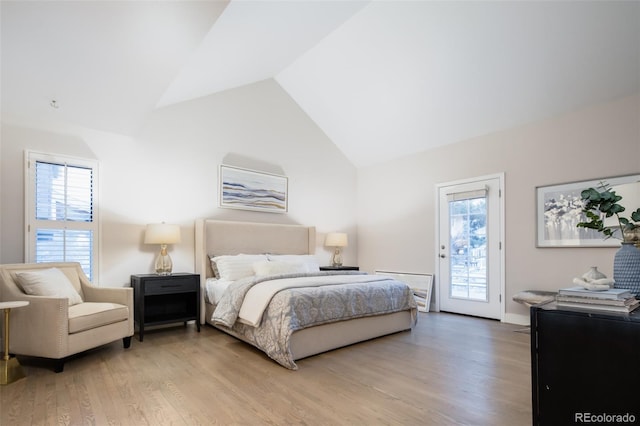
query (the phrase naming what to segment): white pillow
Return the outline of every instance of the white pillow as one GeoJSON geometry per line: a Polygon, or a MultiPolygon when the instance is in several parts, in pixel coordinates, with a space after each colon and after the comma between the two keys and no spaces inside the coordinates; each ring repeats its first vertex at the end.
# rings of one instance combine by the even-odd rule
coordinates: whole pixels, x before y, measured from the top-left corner
{"type": "Polygon", "coordinates": [[[319,271],[319,263],[314,255],[277,255],[269,254],[268,257],[270,261],[277,261],[293,263],[301,263],[305,265],[307,269],[302,272],[308,272],[310,273],[319,271]]]}
{"type": "Polygon", "coordinates": [[[217,278],[221,278],[220,277],[215,260],[215,256],[211,255],[209,255],[209,260],[211,268],[213,273],[213,277],[217,278]]]}
{"type": "Polygon", "coordinates": [[[255,263],[253,267],[256,276],[262,276],[286,274],[300,273],[304,273],[308,272],[308,266],[301,262],[275,261],[264,261],[255,263]]]}
{"type": "Polygon", "coordinates": [[[32,271],[16,272],[17,279],[24,292],[30,295],[41,296],[66,297],[69,301],[69,306],[75,305],[83,302],[82,298],[66,275],[60,269],[54,268],[32,271]]]}
{"type": "Polygon", "coordinates": [[[231,255],[216,256],[212,259],[218,271],[220,279],[236,280],[254,275],[253,263],[267,260],[267,255],[250,255],[240,254],[235,256],[231,255]]]}

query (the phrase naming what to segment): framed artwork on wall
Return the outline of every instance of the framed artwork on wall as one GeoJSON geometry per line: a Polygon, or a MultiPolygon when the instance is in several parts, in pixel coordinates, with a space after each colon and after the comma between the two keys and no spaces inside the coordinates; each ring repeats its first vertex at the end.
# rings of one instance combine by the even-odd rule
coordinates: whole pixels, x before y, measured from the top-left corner
{"type": "Polygon", "coordinates": [[[433,289],[433,274],[424,274],[412,273],[396,272],[376,270],[374,274],[389,276],[400,281],[404,282],[411,287],[417,306],[418,311],[423,312],[429,312],[433,289]]]}
{"type": "Polygon", "coordinates": [[[219,171],[219,207],[277,213],[284,213],[288,211],[288,177],[225,165],[221,165],[219,171]]]}
{"type": "Polygon", "coordinates": [[[607,183],[615,189],[617,185],[624,185],[635,182],[640,186],[640,175],[629,175],[625,176],[612,177],[553,185],[536,187],[537,237],[537,247],[620,247],[620,240],[614,238],[604,239],[602,234],[596,230],[576,227],[578,223],[586,220],[586,216],[582,213],[583,203],[580,193],[585,189],[592,187],[596,188],[603,183],[607,183]]]}

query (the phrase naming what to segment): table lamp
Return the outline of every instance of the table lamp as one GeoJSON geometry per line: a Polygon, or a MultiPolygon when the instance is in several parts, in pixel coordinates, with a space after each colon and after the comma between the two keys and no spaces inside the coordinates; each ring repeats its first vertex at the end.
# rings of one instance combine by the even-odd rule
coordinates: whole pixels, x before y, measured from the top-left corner
{"type": "Polygon", "coordinates": [[[326,235],[325,246],[334,248],[334,254],[333,252],[331,263],[333,267],[337,267],[342,266],[342,248],[348,246],[348,237],[346,233],[333,232],[326,235]]]}
{"type": "Polygon", "coordinates": [[[171,275],[172,269],[172,261],[167,251],[167,244],[175,244],[180,242],[180,229],[178,225],[173,225],[162,223],[160,224],[148,224],[146,228],[144,244],[160,244],[161,250],[155,262],[155,272],[159,275],[171,275]]]}

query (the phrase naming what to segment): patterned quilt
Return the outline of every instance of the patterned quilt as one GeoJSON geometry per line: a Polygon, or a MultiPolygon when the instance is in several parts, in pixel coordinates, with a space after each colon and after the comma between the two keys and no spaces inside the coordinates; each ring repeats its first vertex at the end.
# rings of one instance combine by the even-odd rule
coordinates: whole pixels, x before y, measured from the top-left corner
{"type": "Polygon", "coordinates": [[[367,275],[352,283],[335,283],[335,275],[364,275],[358,272],[336,271],[324,271],[310,274],[296,274],[265,277],[252,277],[240,280],[234,286],[229,288],[214,310],[212,320],[214,324],[230,329],[234,334],[262,350],[271,358],[286,368],[297,369],[290,350],[289,342],[293,332],[308,327],[339,321],[407,310],[411,310],[413,323],[417,322],[416,305],[411,289],[405,284],[388,277],[375,275],[367,275]],[[259,325],[254,327],[237,320],[245,296],[252,287],[266,281],[276,279],[292,280],[293,287],[282,290],[275,294],[265,310],[259,325]],[[317,276],[313,287],[295,287],[295,278],[317,276]],[[332,284],[322,285],[323,277],[332,284]]]}

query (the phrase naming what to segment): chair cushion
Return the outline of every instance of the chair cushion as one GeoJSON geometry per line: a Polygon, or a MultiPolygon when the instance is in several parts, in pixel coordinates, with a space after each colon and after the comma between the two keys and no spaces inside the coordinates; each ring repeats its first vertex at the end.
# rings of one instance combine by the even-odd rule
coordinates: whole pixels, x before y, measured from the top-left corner
{"type": "Polygon", "coordinates": [[[127,306],[113,303],[102,303],[86,302],[69,307],[69,334],[75,333],[117,322],[129,320],[129,311],[127,306]]]}
{"type": "Polygon", "coordinates": [[[38,270],[16,272],[17,281],[24,292],[30,295],[60,297],[68,298],[70,306],[78,304],[83,302],[82,298],[66,275],[59,268],[50,268],[38,270]]]}

